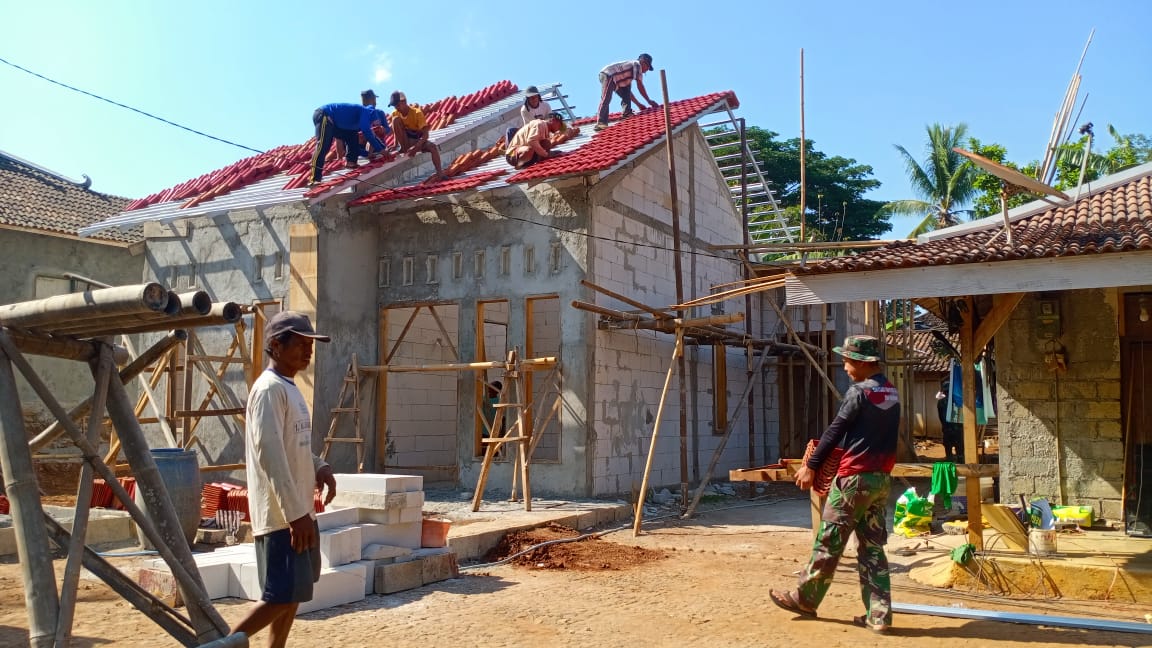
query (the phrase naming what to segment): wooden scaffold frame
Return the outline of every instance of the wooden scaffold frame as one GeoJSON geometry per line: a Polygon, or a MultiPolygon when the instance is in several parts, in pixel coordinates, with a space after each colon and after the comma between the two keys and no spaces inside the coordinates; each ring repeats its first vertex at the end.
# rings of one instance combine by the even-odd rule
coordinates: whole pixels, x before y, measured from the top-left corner
{"type": "Polygon", "coordinates": [[[30,645],[35,648],[69,645],[80,567],[84,566],[183,645],[248,645],[242,635],[228,639],[229,627],[210,602],[179,520],[124,384],[187,337],[185,327],[225,323],[222,315],[212,318],[184,309],[179,295],[153,283],[136,286],[114,287],[0,306],[0,458],[15,531],[18,555],[23,573],[30,645]],[[186,616],[166,605],[85,546],[84,536],[88,520],[93,476],[102,478],[172,572],[186,607],[186,616]],[[79,448],[84,461],[71,534],[43,511],[32,452],[63,433],[79,448]],[[88,363],[94,378],[93,396],[68,411],[24,356],[26,352],[88,363]],[[107,413],[136,482],[137,494],[144,506],[137,504],[118,480],[114,470],[99,454],[98,431],[107,413]],[[19,372],[57,422],[29,442],[24,425],[22,404],[14,377],[19,372]],[[113,366],[127,362],[127,349],[110,344],[111,338],[122,333],[172,330],[117,373],[113,366]],[[59,595],[48,540],[68,554],[59,595]],[[81,430],[74,418],[89,413],[88,431],[81,430]]]}

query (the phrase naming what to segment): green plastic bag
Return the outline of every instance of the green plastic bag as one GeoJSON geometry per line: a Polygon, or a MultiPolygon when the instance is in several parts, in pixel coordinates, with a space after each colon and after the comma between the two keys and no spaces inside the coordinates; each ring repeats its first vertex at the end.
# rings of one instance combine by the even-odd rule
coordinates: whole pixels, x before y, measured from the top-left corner
{"type": "Polygon", "coordinates": [[[926,499],[918,496],[914,487],[909,487],[898,499],[895,507],[893,521],[894,533],[909,538],[929,533],[932,516],[932,504],[926,499]]]}

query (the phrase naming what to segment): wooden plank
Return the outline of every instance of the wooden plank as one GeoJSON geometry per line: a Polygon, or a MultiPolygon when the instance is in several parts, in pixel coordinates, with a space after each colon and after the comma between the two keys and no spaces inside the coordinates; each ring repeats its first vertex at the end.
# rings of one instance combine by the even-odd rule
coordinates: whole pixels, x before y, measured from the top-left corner
{"type": "MultiPolygon", "coordinates": [[[[974,327],[973,323],[975,304],[971,295],[964,298],[965,309],[964,319],[960,332],[960,341],[962,380],[962,394],[963,404],[962,413],[965,463],[973,464],[978,463],[978,446],[977,418],[975,406],[976,393],[974,364],[979,351],[974,346],[974,327]]],[[[967,479],[966,486],[968,529],[969,542],[979,549],[984,549],[983,541],[980,484],[978,479],[967,479]]]]}
{"type": "MultiPolygon", "coordinates": [[[[782,459],[780,463],[760,467],[729,470],[729,481],[793,481],[801,459],[782,459]]],[[[891,473],[892,477],[931,477],[934,464],[922,463],[896,463],[891,473]]],[[[1000,475],[1000,466],[995,464],[956,464],[957,475],[964,477],[993,477],[1000,475]]]]}
{"type": "Polygon", "coordinates": [[[1029,549],[1026,531],[1012,510],[1003,504],[989,504],[983,507],[983,515],[988,521],[991,527],[1001,534],[1000,536],[1011,549],[1025,552],[1029,549]]]}
{"type": "Polygon", "coordinates": [[[974,336],[974,348],[979,354],[984,349],[1024,297],[1025,293],[998,294],[993,296],[993,307],[981,322],[974,336]]]}
{"type": "Polygon", "coordinates": [[[233,408],[211,409],[183,410],[178,410],[173,414],[178,418],[182,418],[222,416],[234,416],[246,413],[245,407],[235,407],[233,408]]]}

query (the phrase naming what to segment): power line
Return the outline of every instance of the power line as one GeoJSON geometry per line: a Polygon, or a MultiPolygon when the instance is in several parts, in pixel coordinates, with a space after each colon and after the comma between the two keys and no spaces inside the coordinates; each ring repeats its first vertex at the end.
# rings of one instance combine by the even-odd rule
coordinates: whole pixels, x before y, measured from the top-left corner
{"type": "Polygon", "coordinates": [[[28,69],[3,58],[0,58],[0,62],[13,68],[53,84],[113,105],[133,112],[206,138],[259,154],[264,151],[218,137],[209,134],[150,113],[79,88],[69,85],[28,69]]]}
{"type": "MultiPolygon", "coordinates": [[[[258,154],[264,154],[264,151],[206,133],[139,109],[53,79],[0,57],[0,62],[13,68],[53,84],[136,113],[200,136],[258,154]]],[[[518,221],[549,228],[557,231],[588,238],[663,251],[674,252],[673,248],[646,243],[621,241],[612,238],[538,222],[525,218],[517,217],[478,207],[474,207],[477,211],[509,220],[518,221]]],[[[730,256],[694,251],[688,251],[684,253],[696,256],[726,260],[735,260],[730,256]]],[[[454,206],[454,203],[426,196],[426,200],[445,206],[454,206]]],[[[362,184],[383,189],[395,188],[365,180],[362,184]]]]}

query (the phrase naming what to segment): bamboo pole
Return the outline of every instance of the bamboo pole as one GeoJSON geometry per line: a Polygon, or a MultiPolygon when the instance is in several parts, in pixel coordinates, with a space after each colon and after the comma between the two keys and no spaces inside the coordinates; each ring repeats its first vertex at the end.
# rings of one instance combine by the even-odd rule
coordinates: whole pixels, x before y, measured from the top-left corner
{"type": "MultiPolygon", "coordinates": [[[[179,330],[171,332],[166,336],[158,341],[119,372],[120,382],[125,383],[129,382],[141,373],[149,366],[188,335],[185,331],[179,330]]],[[[56,439],[63,430],[63,423],[58,420],[47,427],[29,442],[30,449],[34,452],[41,449],[56,439]]],[[[92,399],[89,398],[74,407],[67,415],[69,421],[74,421],[88,413],[92,405],[92,399]]]]}
{"type": "Polygon", "coordinates": [[[175,316],[138,322],[134,324],[126,323],[120,324],[100,323],[68,333],[77,337],[102,337],[100,336],[155,332],[234,324],[241,318],[242,312],[238,304],[230,302],[214,304],[212,310],[207,316],[175,316]]]}
{"type": "MultiPolygon", "coordinates": [[[[666,136],[666,147],[668,163],[671,224],[673,239],[673,267],[675,283],[675,294],[677,303],[682,303],[684,299],[681,234],[673,133],[670,108],[670,103],[665,70],[661,69],[660,73],[663,98],[663,106],[666,136]]],[[[682,353],[678,356],[679,398],[679,423],[681,502],[685,501],[689,492],[688,475],[687,397],[687,376],[686,359],[682,353]]],[[[686,309],[678,309],[679,318],[685,318],[686,309]]],[[[678,335],[682,342],[683,333],[678,335]]]]}
{"type": "Polygon", "coordinates": [[[660,425],[668,391],[673,374],[677,366],[678,357],[683,351],[683,333],[678,330],[675,343],[673,354],[660,397],[647,457],[640,490],[635,507],[635,516],[633,526],[633,533],[634,537],[638,536],[643,517],[643,507],[646,496],[651,469],[654,459],[660,425]]]}
{"type": "MultiPolygon", "coordinates": [[[[180,644],[186,646],[194,646],[199,643],[191,631],[191,621],[141,587],[88,547],[81,544],[81,562],[83,566],[102,580],[115,592],[167,632],[180,644]]],[[[46,513],[43,520],[49,537],[61,550],[68,551],[71,546],[71,535],[60,524],[46,513]]]]}
{"type": "Polygon", "coordinates": [[[123,385],[117,380],[108,380],[108,414],[119,433],[124,451],[135,470],[137,488],[145,487],[150,492],[143,493],[145,500],[156,500],[157,490],[168,500],[168,507],[160,506],[159,518],[169,532],[173,529],[180,542],[169,542],[170,533],[161,534],[150,518],[141,509],[123,488],[112,469],[101,461],[97,447],[92,445],[73,421],[52,392],[4,332],[0,329],[0,347],[52,414],[63,426],[88,461],[120,501],[168,565],[181,591],[201,640],[206,640],[227,632],[228,627],[204,592],[204,587],[174,511],[160,478],[159,471],[150,453],[123,385]],[[134,455],[146,459],[132,461],[134,455]],[[159,482],[159,489],[149,487],[159,482]]]}
{"type": "MultiPolygon", "coordinates": [[[[504,361],[488,361],[486,362],[433,364],[425,365],[409,365],[361,366],[360,370],[367,373],[428,372],[438,371],[481,370],[503,368],[508,364],[504,361]]],[[[519,360],[518,366],[523,370],[528,371],[551,369],[557,362],[557,358],[553,355],[539,358],[519,360]]]]}
{"type": "Polygon", "coordinates": [[[793,340],[811,365],[813,366],[823,379],[830,392],[834,395],[837,401],[841,400],[842,396],[839,391],[823,369],[812,356],[807,349],[807,343],[802,342],[783,312],[775,302],[775,300],[767,300],[776,312],[780,320],[784,324],[793,340]]]}
{"type": "MultiPolygon", "coordinates": [[[[29,645],[33,648],[47,648],[53,645],[59,614],[59,602],[47,534],[42,523],[43,513],[31,452],[24,440],[26,436],[18,388],[11,364],[11,352],[5,348],[0,354],[0,468],[3,472],[5,491],[10,502],[10,514],[14,523],[16,547],[24,585],[24,599],[29,621],[29,645]]],[[[5,332],[0,328],[0,340],[11,344],[5,332]]]]}
{"type": "MultiPolygon", "coordinates": [[[[708,467],[702,476],[699,484],[689,506],[680,518],[690,518],[698,505],[703,493],[709,482],[713,471],[718,463],[737,421],[744,402],[750,396],[755,380],[749,379],[745,387],[745,391],[735,403],[734,412],[726,426],[723,434],[710,460],[708,467]]],[[[759,374],[766,358],[762,353],[752,376],[759,374]]]]}
{"type": "Polygon", "coordinates": [[[141,285],[116,287],[55,296],[33,301],[22,302],[0,306],[0,322],[5,326],[34,329],[70,321],[85,320],[103,315],[126,314],[138,314],[150,311],[162,311],[169,300],[167,291],[158,283],[148,283],[141,285]]]}
{"type": "MultiPolygon", "coordinates": [[[[58,338],[27,334],[10,329],[8,332],[14,343],[23,353],[86,362],[97,359],[99,355],[99,345],[89,340],[77,340],[69,338],[58,338]]],[[[113,358],[116,365],[121,366],[129,362],[129,351],[123,347],[115,346],[113,350],[113,358]]]]}
{"type": "Polygon", "coordinates": [[[799,155],[800,189],[800,200],[799,207],[800,225],[799,236],[802,242],[806,240],[806,200],[807,196],[806,187],[806,145],[805,122],[805,110],[804,103],[805,99],[804,82],[804,51],[801,47],[800,52],[800,147],[799,155]]]}
{"type": "Polygon", "coordinates": [[[674,316],[666,312],[654,308],[632,299],[626,296],[615,292],[586,280],[582,280],[581,284],[598,292],[635,308],[646,311],[658,318],[665,319],[673,318],[674,316]]]}
{"type": "MultiPolygon", "coordinates": [[[[69,646],[77,596],[77,590],[89,517],[93,477],[92,468],[87,462],[81,468],[71,534],[67,550],[68,554],[60,587],[60,612],[55,636],[56,646],[69,646]]],[[[110,348],[105,344],[99,359],[94,365],[95,385],[92,410],[88,423],[88,442],[98,446],[105,412],[108,384],[113,369],[110,348]]]]}
{"type": "Polygon", "coordinates": [[[214,303],[206,291],[187,292],[180,294],[170,291],[164,309],[136,314],[114,314],[98,316],[63,323],[59,325],[52,324],[44,326],[57,335],[71,335],[78,331],[91,330],[97,327],[112,328],[118,326],[138,326],[148,323],[162,322],[178,317],[183,318],[202,317],[210,314],[214,303]]]}

